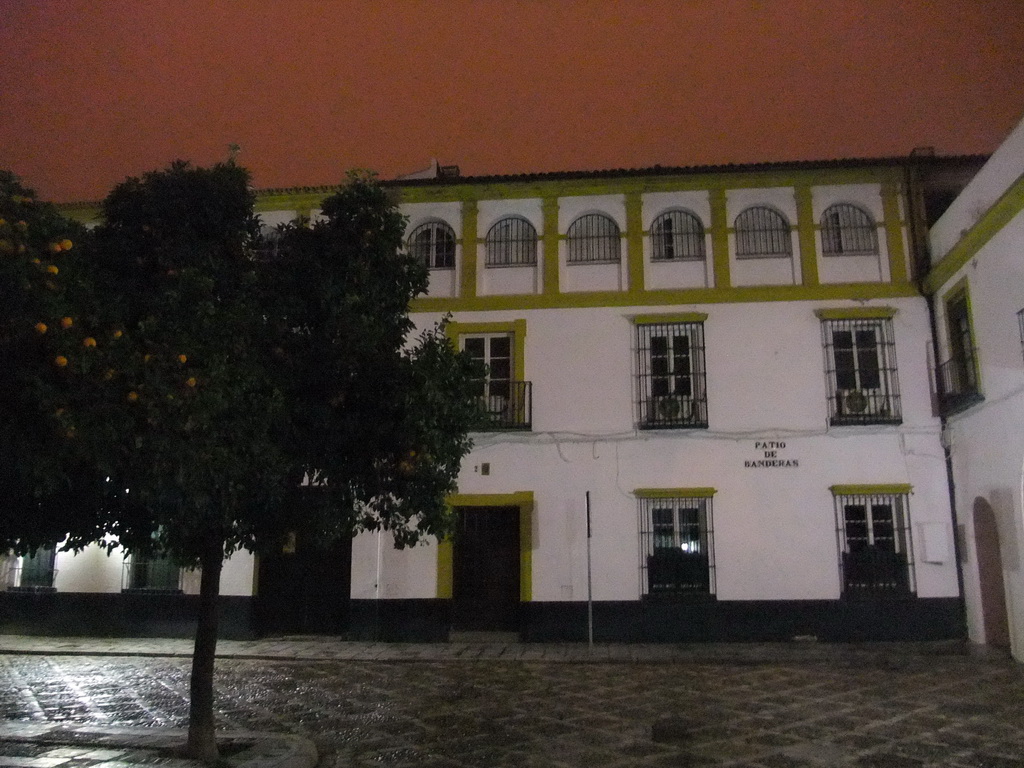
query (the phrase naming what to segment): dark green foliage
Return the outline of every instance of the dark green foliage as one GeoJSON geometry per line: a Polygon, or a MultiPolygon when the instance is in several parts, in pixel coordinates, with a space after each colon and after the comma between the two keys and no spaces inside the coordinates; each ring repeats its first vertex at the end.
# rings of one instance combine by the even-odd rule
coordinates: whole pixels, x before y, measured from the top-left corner
{"type": "Polygon", "coordinates": [[[426,330],[407,346],[412,324],[408,317],[408,303],[426,287],[426,267],[403,251],[404,220],[381,187],[365,176],[352,175],[347,185],[323,203],[324,218],[310,227],[301,223],[281,228],[279,258],[266,266],[268,306],[277,301],[276,354],[286,381],[286,397],[292,408],[290,438],[304,476],[324,486],[320,509],[302,504],[336,535],[381,527],[393,531],[400,547],[414,542],[422,535],[444,532],[447,521],[444,497],[454,491],[460,461],[470,448],[466,434],[477,411],[469,383],[475,371],[471,362],[452,348],[439,327],[426,330]],[[336,509],[353,510],[350,516],[338,516],[336,509]]]}
{"type": "Polygon", "coordinates": [[[90,333],[90,318],[81,318],[76,307],[92,304],[87,281],[82,280],[80,253],[87,251],[88,239],[82,227],[61,217],[55,206],[41,202],[9,172],[0,172],[0,399],[0,552],[11,547],[21,554],[66,538],[78,547],[103,535],[99,501],[104,489],[97,476],[90,452],[81,445],[78,413],[75,408],[80,372],[91,369],[93,348],[82,345],[90,333]]]}
{"type": "Polygon", "coordinates": [[[101,540],[145,557],[158,551],[185,565],[202,566],[202,601],[193,670],[189,749],[192,756],[214,759],[212,684],[220,564],[235,549],[275,548],[294,529],[325,543],[363,529],[391,529],[399,547],[447,530],[446,503],[469,445],[466,433],[478,415],[470,379],[480,372],[433,327],[410,341],[409,302],[427,286],[425,268],[401,250],[404,221],[382,189],[366,176],[356,176],[324,205],[322,222],[282,228],[278,260],[264,262],[247,172],[231,163],[200,170],[181,162],[119,185],[103,203],[104,224],[88,234],[37,202],[9,175],[0,175],[0,350],[0,391],[5,407],[0,410],[0,546],[22,552],[66,538],[65,549],[101,540]],[[322,493],[301,494],[303,483],[320,485],[322,493]],[[72,236],[80,241],[71,259],[72,236]]]}

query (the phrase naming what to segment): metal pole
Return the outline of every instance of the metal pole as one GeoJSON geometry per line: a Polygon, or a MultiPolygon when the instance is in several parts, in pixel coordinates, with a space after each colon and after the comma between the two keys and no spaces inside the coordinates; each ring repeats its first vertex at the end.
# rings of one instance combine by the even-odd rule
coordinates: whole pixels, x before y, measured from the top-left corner
{"type": "Polygon", "coordinates": [[[588,593],[588,646],[592,651],[594,642],[593,633],[593,611],[592,588],[591,553],[591,541],[592,537],[591,522],[590,493],[587,490],[586,495],[587,540],[587,571],[588,593]]]}

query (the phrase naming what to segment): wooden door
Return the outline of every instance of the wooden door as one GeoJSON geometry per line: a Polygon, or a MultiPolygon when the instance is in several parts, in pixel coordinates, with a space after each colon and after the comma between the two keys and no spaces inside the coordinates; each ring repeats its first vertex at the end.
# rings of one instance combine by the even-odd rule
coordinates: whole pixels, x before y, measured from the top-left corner
{"type": "Polygon", "coordinates": [[[515,507],[466,507],[457,509],[458,525],[453,541],[453,627],[465,631],[514,631],[519,629],[520,597],[520,554],[519,509],[515,507]]]}

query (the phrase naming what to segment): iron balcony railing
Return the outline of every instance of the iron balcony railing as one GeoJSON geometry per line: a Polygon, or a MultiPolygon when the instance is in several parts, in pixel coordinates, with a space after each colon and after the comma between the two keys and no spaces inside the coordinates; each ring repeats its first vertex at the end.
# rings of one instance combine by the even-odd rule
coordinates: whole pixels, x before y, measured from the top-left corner
{"type": "Polygon", "coordinates": [[[532,381],[514,381],[500,382],[490,381],[488,385],[488,394],[480,395],[481,417],[477,427],[479,431],[527,430],[532,429],[532,381]]]}
{"type": "Polygon", "coordinates": [[[975,366],[976,350],[971,349],[969,355],[955,357],[939,365],[937,369],[937,391],[941,414],[948,415],[964,409],[982,399],[978,383],[978,378],[975,366]]]}

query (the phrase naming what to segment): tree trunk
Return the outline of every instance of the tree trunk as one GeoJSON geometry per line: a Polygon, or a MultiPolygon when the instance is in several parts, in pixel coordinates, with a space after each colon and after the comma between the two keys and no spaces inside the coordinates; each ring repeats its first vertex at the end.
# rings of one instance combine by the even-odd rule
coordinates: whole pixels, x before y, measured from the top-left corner
{"type": "Polygon", "coordinates": [[[209,763],[215,762],[219,757],[215,738],[213,706],[214,696],[213,681],[215,657],[218,635],[220,578],[224,555],[223,540],[209,543],[200,559],[201,571],[200,608],[194,648],[190,690],[190,704],[187,752],[189,757],[209,763]]]}

